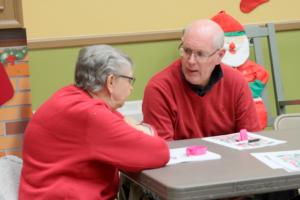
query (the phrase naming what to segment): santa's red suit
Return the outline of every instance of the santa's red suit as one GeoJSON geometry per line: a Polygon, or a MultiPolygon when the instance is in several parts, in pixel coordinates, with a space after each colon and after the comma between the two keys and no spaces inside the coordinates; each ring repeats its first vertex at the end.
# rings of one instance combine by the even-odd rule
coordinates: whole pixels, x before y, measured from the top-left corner
{"type": "Polygon", "coordinates": [[[261,98],[261,94],[263,90],[263,89],[267,82],[269,77],[268,72],[260,65],[248,59],[245,63],[235,68],[236,69],[243,74],[243,75],[247,81],[252,92],[253,99],[255,103],[256,109],[259,119],[261,127],[261,128],[265,128],[267,125],[267,111],[262,99],[261,98]]]}

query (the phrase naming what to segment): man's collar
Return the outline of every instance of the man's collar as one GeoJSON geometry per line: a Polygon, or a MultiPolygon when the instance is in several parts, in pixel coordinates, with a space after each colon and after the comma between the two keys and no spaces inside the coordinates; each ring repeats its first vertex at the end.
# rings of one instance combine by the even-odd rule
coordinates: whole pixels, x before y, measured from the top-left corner
{"type": "Polygon", "coordinates": [[[223,77],[223,73],[220,65],[216,65],[213,71],[212,72],[211,76],[207,85],[203,87],[201,86],[192,84],[187,81],[184,76],[182,72],[181,70],[182,77],[186,83],[187,83],[190,88],[200,96],[204,96],[213,86],[216,83],[223,77]]]}

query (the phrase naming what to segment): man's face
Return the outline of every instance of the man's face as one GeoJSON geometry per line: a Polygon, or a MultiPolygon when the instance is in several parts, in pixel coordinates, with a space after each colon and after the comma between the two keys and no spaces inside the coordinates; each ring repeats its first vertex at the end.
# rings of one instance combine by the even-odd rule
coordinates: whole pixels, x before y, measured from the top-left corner
{"type": "Polygon", "coordinates": [[[181,56],[182,62],[182,71],[184,75],[186,80],[190,83],[195,85],[206,86],[210,78],[212,72],[217,64],[219,64],[222,57],[222,53],[223,49],[218,49],[213,47],[212,42],[212,37],[208,38],[202,37],[193,37],[193,35],[189,35],[182,38],[182,45],[180,49],[181,56]]]}

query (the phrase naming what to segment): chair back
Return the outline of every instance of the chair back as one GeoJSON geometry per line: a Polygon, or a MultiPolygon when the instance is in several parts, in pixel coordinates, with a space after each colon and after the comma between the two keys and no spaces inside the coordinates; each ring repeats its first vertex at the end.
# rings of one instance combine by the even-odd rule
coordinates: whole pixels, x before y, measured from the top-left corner
{"type": "Polygon", "coordinates": [[[299,128],[300,130],[300,113],[296,113],[292,114],[284,114],[277,116],[274,122],[274,129],[277,130],[289,129],[294,128],[299,128]]]}
{"type": "Polygon", "coordinates": [[[0,200],[18,200],[19,183],[22,165],[22,159],[18,157],[12,155],[8,155],[6,156],[0,157],[0,200]]]}
{"type": "Polygon", "coordinates": [[[300,105],[300,99],[288,100],[284,98],[282,82],[280,69],[279,56],[276,42],[275,27],[273,23],[269,23],[264,25],[245,25],[245,31],[248,38],[249,38],[250,44],[253,48],[255,58],[255,62],[263,66],[267,63],[270,63],[271,77],[273,85],[274,93],[274,101],[276,113],[272,115],[270,103],[268,96],[269,96],[267,90],[264,90],[262,97],[263,100],[266,105],[268,112],[268,125],[272,126],[274,122],[274,118],[279,115],[286,113],[286,106],[293,105],[300,105]],[[262,40],[267,40],[267,47],[268,51],[266,53],[262,44],[262,40]]]}

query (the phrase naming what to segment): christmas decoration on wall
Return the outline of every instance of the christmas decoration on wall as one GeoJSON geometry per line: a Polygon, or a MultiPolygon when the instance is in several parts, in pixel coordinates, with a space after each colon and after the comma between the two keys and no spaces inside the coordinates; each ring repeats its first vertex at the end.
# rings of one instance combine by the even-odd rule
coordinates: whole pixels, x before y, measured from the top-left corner
{"type": "Polygon", "coordinates": [[[27,48],[25,47],[21,47],[23,48],[7,48],[1,51],[0,52],[0,62],[4,64],[8,64],[9,63],[13,65],[15,64],[15,61],[21,60],[25,57],[27,53],[27,48]]]}
{"type": "Polygon", "coordinates": [[[0,105],[2,105],[6,102],[13,97],[14,93],[13,87],[12,85],[5,69],[5,65],[10,64],[10,65],[14,65],[16,61],[20,61],[20,60],[24,59],[27,54],[27,48],[25,47],[16,47],[12,48],[8,48],[0,49],[0,105]]]}
{"type": "Polygon", "coordinates": [[[269,1],[270,0],[241,0],[240,3],[240,10],[245,13],[249,13],[250,12],[260,5],[269,1]]]}
{"type": "Polygon", "coordinates": [[[225,47],[226,52],[222,60],[223,63],[227,65],[232,67],[240,72],[245,78],[251,90],[253,99],[255,104],[257,113],[259,117],[261,128],[265,128],[267,125],[267,111],[261,97],[264,88],[268,80],[269,75],[267,71],[260,65],[254,62],[249,59],[249,41],[247,37],[243,26],[235,19],[224,11],[221,11],[211,19],[220,25],[224,32],[225,38],[224,49],[225,47]]]}
{"type": "Polygon", "coordinates": [[[6,72],[3,64],[0,62],[0,95],[0,105],[2,105],[6,102],[13,97],[14,91],[12,85],[6,72]]]}

